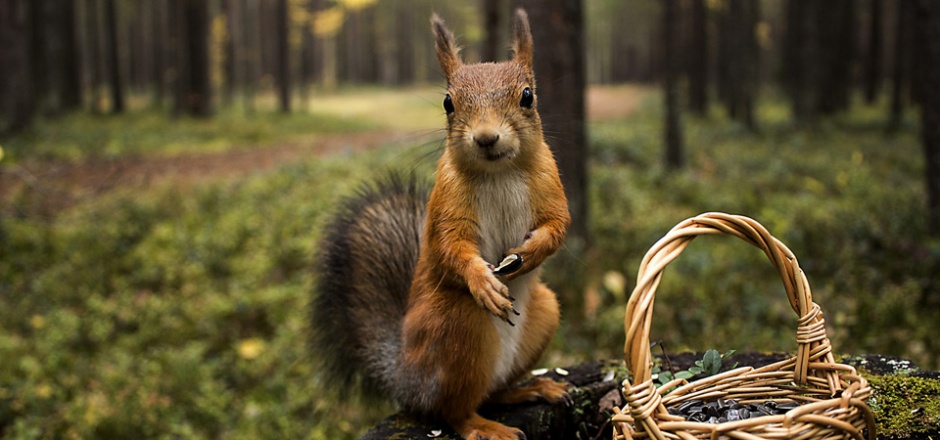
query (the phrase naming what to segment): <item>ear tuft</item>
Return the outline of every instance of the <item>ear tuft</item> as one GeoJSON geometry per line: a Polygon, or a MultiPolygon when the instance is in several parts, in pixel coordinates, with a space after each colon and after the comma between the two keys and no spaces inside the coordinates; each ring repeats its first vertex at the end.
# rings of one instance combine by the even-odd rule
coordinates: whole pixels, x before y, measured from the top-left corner
{"type": "Polygon", "coordinates": [[[529,23],[528,16],[524,9],[519,8],[515,10],[514,19],[514,40],[513,44],[514,56],[514,60],[520,63],[530,72],[533,70],[533,41],[529,23]]]}
{"type": "Polygon", "coordinates": [[[449,80],[454,72],[459,68],[462,63],[458,55],[459,49],[456,45],[454,35],[445,25],[442,19],[436,13],[432,13],[431,21],[432,29],[436,42],[436,51],[439,63],[446,78],[449,80]]]}

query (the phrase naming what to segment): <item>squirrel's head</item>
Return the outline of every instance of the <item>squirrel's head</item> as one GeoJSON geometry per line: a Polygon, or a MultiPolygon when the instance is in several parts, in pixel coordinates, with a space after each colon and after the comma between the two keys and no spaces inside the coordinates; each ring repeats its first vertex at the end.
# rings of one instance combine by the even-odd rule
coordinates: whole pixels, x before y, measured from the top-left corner
{"type": "Polygon", "coordinates": [[[537,110],[535,79],[532,66],[533,44],[527,15],[523,9],[517,9],[514,19],[513,59],[507,62],[464,64],[459,56],[454,37],[437,15],[433,15],[431,21],[436,43],[437,57],[447,81],[447,93],[443,103],[447,116],[447,147],[462,165],[481,171],[498,170],[513,166],[539,147],[543,142],[540,119],[537,110]]]}

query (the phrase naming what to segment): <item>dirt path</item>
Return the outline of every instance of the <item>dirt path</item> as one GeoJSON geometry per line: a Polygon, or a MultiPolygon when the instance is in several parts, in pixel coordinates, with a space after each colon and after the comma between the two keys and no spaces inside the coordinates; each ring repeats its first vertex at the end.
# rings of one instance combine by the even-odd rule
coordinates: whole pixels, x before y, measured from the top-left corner
{"type": "MultiPolygon", "coordinates": [[[[111,159],[96,159],[77,164],[27,161],[16,166],[0,168],[0,212],[8,211],[12,196],[25,189],[32,192],[35,202],[30,212],[49,214],[89,197],[93,197],[116,188],[146,188],[153,184],[171,179],[175,184],[186,185],[201,181],[261,172],[317,156],[346,151],[358,152],[396,143],[416,140],[415,135],[385,130],[357,133],[317,136],[305,141],[294,141],[258,148],[237,148],[218,153],[188,154],[166,157],[122,157],[111,159]]],[[[587,96],[587,114],[590,121],[610,120],[627,117],[634,112],[648,93],[648,89],[634,86],[590,87],[587,96]]]]}

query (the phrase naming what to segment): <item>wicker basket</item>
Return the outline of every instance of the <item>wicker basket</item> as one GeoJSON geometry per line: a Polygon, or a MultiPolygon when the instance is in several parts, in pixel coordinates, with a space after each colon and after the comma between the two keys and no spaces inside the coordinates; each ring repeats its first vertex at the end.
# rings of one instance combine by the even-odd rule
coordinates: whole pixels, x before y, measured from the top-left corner
{"type": "Polygon", "coordinates": [[[626,336],[625,360],[633,379],[623,381],[624,407],[613,416],[614,438],[619,440],[647,438],[660,439],[823,439],[863,439],[863,429],[870,440],[875,438],[874,418],[866,402],[871,392],[868,382],[857,374],[855,368],[834,362],[820,307],[812,301],[809,284],[791,251],[754,220],[745,217],[718,213],[709,213],[683,221],[652,247],[641,263],[637,285],[628,302],[625,319],[626,336]],[[795,357],[762,368],[742,367],[689,383],[684,380],[676,380],[657,389],[651,377],[652,362],[649,333],[655,292],[665,267],[698,235],[734,235],[763,250],[780,274],[791,306],[799,317],[796,335],[798,349],[795,357]],[[800,405],[784,414],[768,415],[714,424],[687,420],[682,417],[669,414],[667,408],[693,400],[710,401],[733,399],[741,404],[770,401],[800,405]]]}

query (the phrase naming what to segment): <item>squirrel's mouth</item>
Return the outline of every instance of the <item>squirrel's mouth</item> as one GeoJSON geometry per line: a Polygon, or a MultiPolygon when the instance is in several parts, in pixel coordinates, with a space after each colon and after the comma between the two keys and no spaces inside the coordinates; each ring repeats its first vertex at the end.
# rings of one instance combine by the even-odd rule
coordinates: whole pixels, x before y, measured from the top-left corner
{"type": "Polygon", "coordinates": [[[503,152],[495,151],[485,151],[483,154],[484,158],[489,161],[492,162],[498,161],[504,159],[511,159],[514,157],[514,153],[511,151],[501,151],[503,152]]]}

